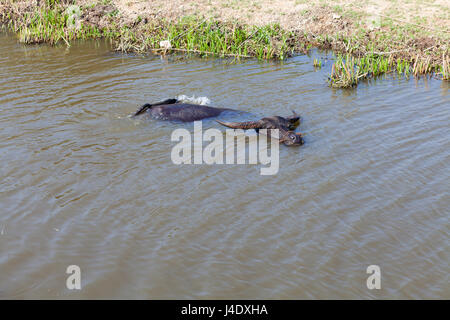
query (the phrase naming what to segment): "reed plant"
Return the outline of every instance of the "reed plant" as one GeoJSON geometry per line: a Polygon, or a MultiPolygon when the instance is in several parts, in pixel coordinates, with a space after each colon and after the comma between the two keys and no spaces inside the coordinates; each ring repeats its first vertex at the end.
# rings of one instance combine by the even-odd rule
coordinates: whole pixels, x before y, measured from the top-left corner
{"type": "Polygon", "coordinates": [[[321,68],[322,64],[322,61],[320,59],[314,58],[313,63],[314,68],[321,68]]]}
{"type": "Polygon", "coordinates": [[[338,55],[334,63],[333,62],[331,73],[329,77],[328,81],[331,87],[338,88],[348,88],[355,87],[358,83],[361,78],[365,78],[367,75],[367,73],[363,73],[357,63],[357,59],[352,56],[348,54],[346,56],[338,55]]]}
{"type": "Polygon", "coordinates": [[[431,57],[429,56],[422,57],[418,55],[417,54],[412,70],[413,74],[417,77],[417,76],[429,73],[431,73],[433,69],[433,66],[431,62],[431,57]]]}
{"type": "Polygon", "coordinates": [[[450,60],[448,56],[443,55],[443,61],[441,66],[440,67],[440,73],[442,77],[442,80],[449,81],[450,81],[450,60]]]}

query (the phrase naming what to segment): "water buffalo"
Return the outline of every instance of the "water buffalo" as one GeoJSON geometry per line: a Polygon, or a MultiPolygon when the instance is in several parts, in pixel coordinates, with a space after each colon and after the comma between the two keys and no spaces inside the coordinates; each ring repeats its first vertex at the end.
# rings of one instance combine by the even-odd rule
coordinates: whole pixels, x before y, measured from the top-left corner
{"type": "MultiPolygon", "coordinates": [[[[149,104],[145,104],[136,111],[133,116],[137,116],[146,112],[153,118],[160,120],[169,120],[185,122],[191,122],[209,118],[216,117],[226,111],[232,111],[239,112],[237,110],[226,108],[219,108],[195,104],[184,103],[176,99],[168,99],[157,103],[149,104]]],[[[219,123],[225,126],[236,129],[254,129],[257,131],[260,129],[279,129],[279,134],[276,138],[286,145],[300,145],[304,143],[302,135],[293,131],[300,124],[300,117],[293,110],[293,115],[285,117],[275,116],[263,118],[257,121],[239,122],[224,122],[216,120],[219,123]]]]}

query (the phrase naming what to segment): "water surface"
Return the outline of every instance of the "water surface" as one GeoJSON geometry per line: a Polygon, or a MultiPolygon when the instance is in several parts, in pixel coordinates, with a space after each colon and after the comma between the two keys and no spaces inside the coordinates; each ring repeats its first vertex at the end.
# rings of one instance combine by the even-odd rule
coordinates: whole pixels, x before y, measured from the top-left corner
{"type": "MultiPolygon", "coordinates": [[[[101,42],[75,44],[71,47],[23,46],[13,37],[1,34],[0,44],[0,298],[169,298],[349,299],[450,298],[449,273],[450,101],[449,84],[433,79],[409,80],[390,77],[376,80],[350,91],[329,89],[325,80],[332,63],[326,59],[321,70],[315,72],[310,56],[297,56],[283,63],[260,63],[252,60],[230,65],[218,60],[125,56],[111,53],[109,47],[101,42]],[[299,130],[305,134],[306,145],[296,148],[280,147],[280,170],[275,176],[260,176],[259,165],[174,165],[170,159],[172,130],[181,127],[193,131],[192,124],[178,124],[141,119],[134,121],[126,117],[142,104],[179,95],[207,97],[212,105],[249,111],[257,116],[288,115],[293,108],[304,118],[299,130]],[[71,291],[66,288],[66,267],[73,264],[80,266],[82,274],[82,291],[71,291]],[[366,268],[374,264],[381,267],[382,290],[368,290],[366,268]]],[[[221,127],[212,121],[204,121],[204,128],[221,127]]]]}

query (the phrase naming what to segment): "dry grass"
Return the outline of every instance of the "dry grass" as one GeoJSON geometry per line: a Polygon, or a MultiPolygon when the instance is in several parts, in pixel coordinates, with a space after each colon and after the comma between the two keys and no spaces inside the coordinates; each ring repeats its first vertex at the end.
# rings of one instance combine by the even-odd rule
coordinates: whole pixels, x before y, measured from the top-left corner
{"type": "Polygon", "coordinates": [[[450,58],[447,56],[443,56],[443,62],[440,71],[441,77],[442,75],[442,80],[449,81],[450,81],[450,58]]]}

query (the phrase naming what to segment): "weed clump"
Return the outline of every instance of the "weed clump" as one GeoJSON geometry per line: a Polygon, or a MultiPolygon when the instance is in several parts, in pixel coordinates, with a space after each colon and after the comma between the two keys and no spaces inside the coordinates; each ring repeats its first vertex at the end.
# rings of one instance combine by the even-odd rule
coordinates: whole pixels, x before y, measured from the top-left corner
{"type": "Polygon", "coordinates": [[[348,54],[346,56],[338,55],[332,67],[331,73],[329,77],[328,81],[331,87],[338,88],[348,88],[355,87],[358,83],[361,78],[365,78],[368,74],[362,72],[361,68],[358,64],[357,59],[352,56],[348,54]]]}
{"type": "Polygon", "coordinates": [[[322,61],[320,59],[314,58],[313,63],[314,68],[321,68],[322,64],[322,61]]]}
{"type": "Polygon", "coordinates": [[[62,40],[69,46],[69,41],[77,39],[81,39],[98,38],[102,36],[102,32],[94,26],[85,26],[78,20],[81,13],[80,8],[73,6],[68,8],[72,10],[67,10],[56,1],[47,1],[46,5],[31,12],[27,12],[17,18],[14,22],[10,21],[10,27],[18,33],[19,41],[28,44],[47,43],[54,45],[62,40]]]}
{"type": "Polygon", "coordinates": [[[181,51],[206,56],[210,55],[244,57],[255,57],[260,60],[275,59],[283,60],[292,53],[287,42],[290,34],[282,29],[277,25],[268,25],[261,27],[248,27],[240,25],[203,20],[199,24],[196,19],[186,18],[176,23],[170,23],[163,21],[150,24],[139,38],[131,31],[124,32],[116,44],[116,49],[120,51],[153,51],[166,53],[173,51],[181,51]]]}

